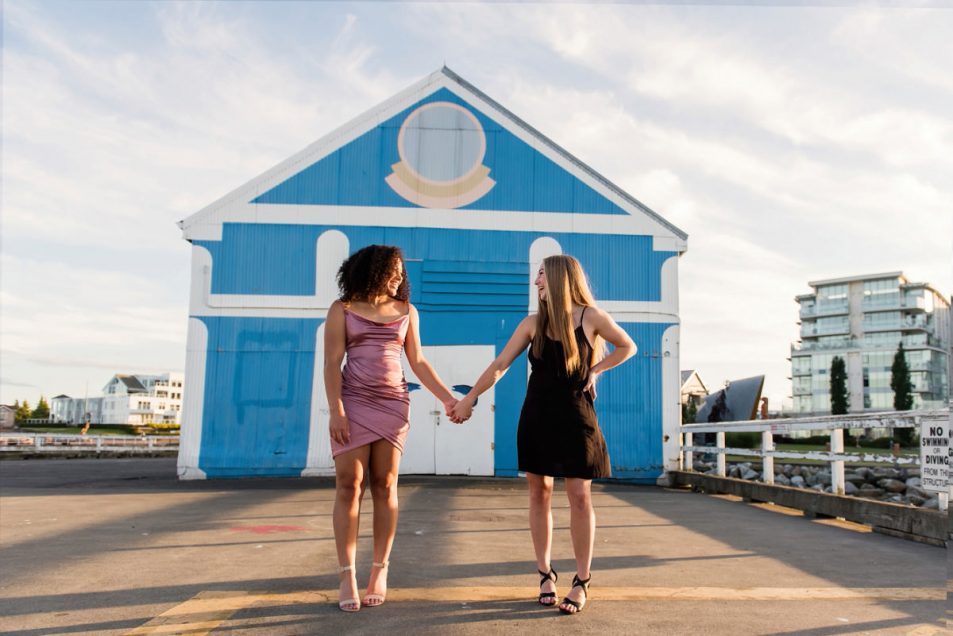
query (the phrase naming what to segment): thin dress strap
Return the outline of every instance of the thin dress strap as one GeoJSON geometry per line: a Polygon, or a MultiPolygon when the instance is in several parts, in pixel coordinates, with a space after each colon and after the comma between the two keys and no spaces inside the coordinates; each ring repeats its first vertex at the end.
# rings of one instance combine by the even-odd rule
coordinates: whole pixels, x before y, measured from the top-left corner
{"type": "Polygon", "coordinates": [[[580,322],[577,328],[581,328],[583,331],[583,337],[587,345],[589,345],[592,349],[592,345],[589,341],[588,337],[585,332],[585,329],[583,324],[584,316],[588,306],[584,306],[580,316],[580,322]]]}

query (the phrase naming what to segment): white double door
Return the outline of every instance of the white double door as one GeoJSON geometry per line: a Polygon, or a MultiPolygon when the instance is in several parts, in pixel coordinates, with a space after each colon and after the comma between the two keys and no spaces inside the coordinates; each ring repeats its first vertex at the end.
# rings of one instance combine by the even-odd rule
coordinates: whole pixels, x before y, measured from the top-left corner
{"type": "MultiPolygon", "coordinates": [[[[412,372],[404,359],[404,368],[407,381],[420,387],[410,391],[410,428],[400,466],[400,474],[443,474],[492,476],[494,469],[494,388],[480,396],[471,418],[462,424],[453,424],[445,414],[443,405],[424,387],[412,372]]],[[[473,384],[496,355],[492,345],[466,345],[462,346],[434,346],[422,348],[426,357],[447,387],[461,387],[453,391],[455,397],[460,398],[466,391],[465,387],[473,384]]]]}

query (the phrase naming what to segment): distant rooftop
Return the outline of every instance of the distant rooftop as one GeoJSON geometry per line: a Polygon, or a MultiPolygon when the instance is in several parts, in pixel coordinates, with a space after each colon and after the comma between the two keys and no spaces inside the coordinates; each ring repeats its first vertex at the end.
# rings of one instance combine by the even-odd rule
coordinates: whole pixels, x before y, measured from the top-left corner
{"type": "Polygon", "coordinates": [[[123,375],[117,374],[117,378],[125,384],[129,392],[145,392],[147,391],[146,387],[142,384],[136,376],[128,375],[123,375]]]}
{"type": "Polygon", "coordinates": [[[907,282],[902,271],[875,274],[859,275],[808,282],[808,284],[813,287],[824,285],[840,284],[860,281],[886,279],[897,278],[901,278],[903,283],[907,282]]]}
{"type": "Polygon", "coordinates": [[[814,288],[814,292],[796,295],[794,299],[798,302],[816,297],[816,288],[819,286],[842,284],[872,280],[893,279],[899,279],[900,287],[908,289],[911,288],[922,288],[931,291],[944,299],[949,298],[929,282],[914,282],[907,279],[901,271],[874,274],[859,275],[814,281],[810,281],[808,285],[814,288]]]}

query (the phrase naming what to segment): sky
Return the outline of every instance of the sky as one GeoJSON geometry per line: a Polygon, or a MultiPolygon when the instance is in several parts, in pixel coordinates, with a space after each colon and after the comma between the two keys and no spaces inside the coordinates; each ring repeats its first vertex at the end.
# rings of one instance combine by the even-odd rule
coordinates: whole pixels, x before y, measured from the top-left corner
{"type": "Polygon", "coordinates": [[[184,370],[191,249],[175,224],[444,64],[690,236],[679,266],[681,369],[695,369],[713,391],[729,380],[763,374],[772,409],[790,404],[790,344],[798,339],[796,295],[809,292],[808,281],[897,270],[953,294],[953,77],[948,68],[953,55],[953,3],[691,3],[109,2],[5,1],[2,5],[2,197],[0,206],[0,403],[58,395],[97,396],[114,373],[184,370]]]}

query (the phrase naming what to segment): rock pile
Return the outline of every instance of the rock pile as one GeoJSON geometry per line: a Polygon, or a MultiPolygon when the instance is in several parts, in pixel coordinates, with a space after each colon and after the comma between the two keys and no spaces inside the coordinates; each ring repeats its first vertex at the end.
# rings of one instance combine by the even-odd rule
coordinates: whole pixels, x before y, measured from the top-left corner
{"type": "MultiPolygon", "coordinates": [[[[938,509],[938,500],[936,494],[925,490],[921,487],[920,471],[919,467],[862,467],[845,468],[845,495],[863,497],[892,503],[905,504],[930,509],[938,509]]],[[[775,484],[815,490],[821,492],[832,493],[830,468],[823,465],[775,464],[775,484]]],[[[728,465],[727,476],[740,479],[763,481],[760,463],[742,462],[728,465]]],[[[693,467],[697,473],[716,474],[716,463],[696,460],[693,467]]]]}

